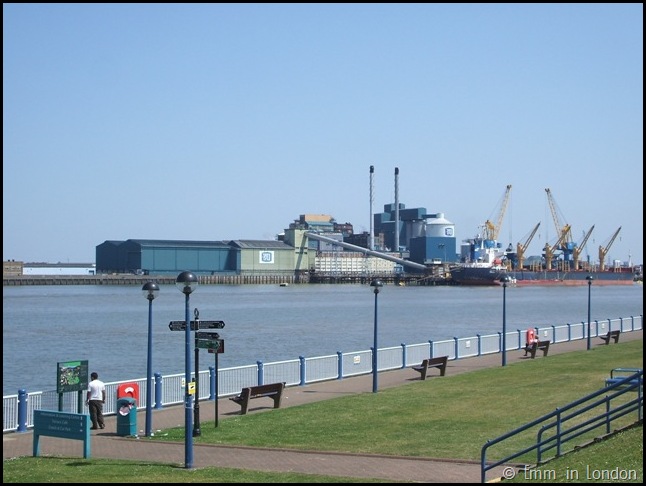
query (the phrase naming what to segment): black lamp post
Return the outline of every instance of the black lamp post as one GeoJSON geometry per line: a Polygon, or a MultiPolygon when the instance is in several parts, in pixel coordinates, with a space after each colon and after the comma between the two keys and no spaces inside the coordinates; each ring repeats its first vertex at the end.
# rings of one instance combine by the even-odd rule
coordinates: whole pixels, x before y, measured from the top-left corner
{"type": "Polygon", "coordinates": [[[594,279],[591,275],[587,275],[586,279],[588,283],[588,307],[587,309],[588,313],[587,330],[587,350],[591,350],[591,286],[594,279]]]}
{"type": "Polygon", "coordinates": [[[375,299],[374,308],[374,340],[372,357],[373,379],[373,393],[376,393],[378,389],[378,342],[378,294],[383,284],[380,280],[376,279],[371,282],[370,286],[374,288],[375,299]]]}
{"type": "Polygon", "coordinates": [[[506,292],[507,284],[510,280],[509,276],[506,275],[500,278],[500,282],[502,283],[503,291],[503,303],[502,326],[502,366],[506,366],[506,292]]]}
{"type": "Polygon", "coordinates": [[[185,401],[184,405],[185,413],[185,468],[190,469],[193,465],[193,447],[192,424],[193,399],[190,388],[191,378],[191,358],[190,347],[191,341],[190,337],[191,333],[191,326],[189,310],[189,296],[194,291],[198,284],[198,279],[193,273],[186,271],[179,274],[176,280],[176,285],[185,296],[185,397],[185,401]]]}
{"type": "Polygon", "coordinates": [[[142,290],[144,297],[146,297],[149,303],[148,318],[148,335],[147,366],[146,404],[145,432],[145,436],[148,437],[152,436],[152,380],[152,302],[156,297],[159,292],[159,288],[157,284],[153,282],[149,282],[143,285],[142,290]]]}

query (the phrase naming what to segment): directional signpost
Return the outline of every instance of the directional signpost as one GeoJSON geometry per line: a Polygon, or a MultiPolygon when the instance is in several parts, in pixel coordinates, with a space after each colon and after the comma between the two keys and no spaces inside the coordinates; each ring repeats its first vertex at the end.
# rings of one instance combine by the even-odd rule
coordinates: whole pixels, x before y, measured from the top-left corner
{"type": "MultiPolygon", "coordinates": [[[[191,331],[202,329],[219,329],[224,328],[225,324],[224,321],[213,321],[193,320],[189,322],[191,326],[191,331]]],[[[184,331],[186,328],[186,321],[170,321],[169,326],[170,331],[184,331]]]]}
{"type": "MultiPolygon", "coordinates": [[[[218,353],[224,353],[224,341],[217,332],[198,332],[201,330],[222,329],[225,325],[224,321],[216,320],[200,320],[197,307],[194,311],[195,320],[190,321],[190,331],[199,331],[195,333],[195,359],[196,381],[192,386],[195,386],[194,421],[193,436],[197,436],[201,435],[199,416],[199,349],[207,349],[209,353],[215,353],[215,372],[216,376],[215,397],[215,426],[218,427],[218,353]]],[[[186,331],[186,320],[180,321],[170,321],[169,328],[172,331],[186,331]]]]}

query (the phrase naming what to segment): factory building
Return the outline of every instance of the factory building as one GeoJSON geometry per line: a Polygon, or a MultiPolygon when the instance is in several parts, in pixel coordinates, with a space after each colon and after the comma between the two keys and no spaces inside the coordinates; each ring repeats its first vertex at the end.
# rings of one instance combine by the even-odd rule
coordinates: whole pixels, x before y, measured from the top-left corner
{"type": "MultiPolygon", "coordinates": [[[[375,255],[368,255],[360,250],[367,248],[368,234],[355,235],[351,223],[337,223],[332,216],[323,214],[302,214],[275,240],[186,241],[182,240],[148,240],[144,239],[108,240],[96,247],[96,274],[127,273],[156,275],[173,274],[187,270],[203,275],[280,275],[298,277],[311,273],[388,274],[403,272],[401,265],[375,255]],[[321,240],[307,237],[307,231],[327,236],[321,240]]],[[[384,206],[385,212],[375,215],[377,250],[393,257],[400,257],[422,265],[445,263],[455,261],[456,249],[453,223],[445,219],[443,213],[427,214],[425,208],[406,209],[403,204],[399,204],[400,253],[386,250],[395,240],[395,206],[391,204],[384,206]]]]}
{"type": "Polygon", "coordinates": [[[131,239],[124,241],[108,240],[96,247],[96,266],[98,274],[121,273],[152,274],[156,275],[173,274],[189,269],[197,274],[207,274],[225,273],[237,274],[250,273],[293,274],[293,258],[294,248],[275,240],[190,241],[176,240],[140,240],[131,239]]]}
{"type": "Polygon", "coordinates": [[[428,214],[425,208],[406,209],[404,204],[399,203],[399,211],[394,204],[388,204],[384,206],[384,212],[375,214],[374,219],[375,234],[379,236],[375,241],[383,242],[384,247],[376,247],[382,251],[388,251],[394,247],[397,227],[399,231],[399,251],[408,252],[408,257],[411,261],[422,264],[443,263],[456,262],[456,248],[455,225],[444,217],[444,213],[428,214]],[[399,220],[397,225],[397,213],[399,213],[399,220]]]}

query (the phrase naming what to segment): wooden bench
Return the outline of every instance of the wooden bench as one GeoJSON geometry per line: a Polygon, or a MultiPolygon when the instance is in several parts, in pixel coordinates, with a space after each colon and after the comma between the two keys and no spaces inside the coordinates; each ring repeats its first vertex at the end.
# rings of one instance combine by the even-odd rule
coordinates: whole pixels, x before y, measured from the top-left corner
{"type": "Polygon", "coordinates": [[[544,358],[548,353],[550,343],[549,339],[545,341],[538,341],[522,349],[525,351],[525,355],[529,354],[532,359],[534,359],[538,350],[542,350],[544,358]]]}
{"type": "Polygon", "coordinates": [[[441,376],[445,376],[446,368],[448,359],[448,355],[434,358],[424,359],[421,365],[414,366],[411,368],[421,374],[421,380],[425,380],[429,368],[439,368],[441,376]]]}
{"type": "Polygon", "coordinates": [[[274,408],[280,408],[283,391],[285,387],[285,382],[281,382],[242,388],[240,394],[234,397],[230,397],[231,400],[237,403],[241,406],[241,414],[243,415],[247,413],[250,400],[265,397],[274,399],[274,408]]]}
{"type": "Polygon", "coordinates": [[[620,333],[619,329],[614,331],[610,331],[604,336],[599,336],[600,339],[604,340],[606,345],[608,345],[609,344],[611,339],[613,339],[614,343],[618,343],[620,333]]]}

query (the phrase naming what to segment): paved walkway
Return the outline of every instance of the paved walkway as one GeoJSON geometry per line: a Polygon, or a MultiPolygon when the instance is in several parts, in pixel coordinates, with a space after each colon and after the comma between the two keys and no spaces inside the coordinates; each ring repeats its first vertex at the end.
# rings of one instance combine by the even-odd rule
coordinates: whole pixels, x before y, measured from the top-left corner
{"type": "MultiPolygon", "coordinates": [[[[442,460],[411,457],[396,457],[380,455],[332,453],[194,444],[193,451],[194,468],[213,466],[265,471],[292,472],[363,478],[378,478],[394,481],[407,481],[431,483],[480,483],[480,462],[468,462],[450,459],[442,460]]],[[[92,431],[91,458],[124,459],[168,463],[183,467],[185,448],[184,442],[173,443],[116,436],[116,416],[106,417],[106,430],[92,431]]],[[[362,376],[287,388],[282,403],[283,408],[351,394],[372,393],[372,374],[362,376]]],[[[24,433],[3,434],[3,459],[32,455],[33,433],[29,431],[24,433]]],[[[67,457],[83,457],[82,442],[48,437],[41,437],[41,455],[53,455],[67,457]]],[[[483,368],[501,366],[501,355],[495,354],[478,357],[448,361],[447,376],[483,368]]],[[[184,426],[184,410],[180,405],[153,411],[153,428],[157,430],[184,426]]],[[[379,389],[399,386],[420,378],[411,368],[379,373],[379,389]]],[[[225,398],[218,402],[218,419],[222,420],[239,415],[240,406],[225,398]]],[[[215,422],[215,401],[200,401],[200,416],[202,428],[215,422]]],[[[586,340],[550,345],[550,355],[586,349],[586,340]]],[[[621,341],[643,340],[643,331],[622,333],[621,341]]],[[[526,359],[520,350],[507,352],[508,364],[526,359]]],[[[253,403],[249,414],[272,410],[271,405],[253,403]]],[[[143,429],[145,422],[145,410],[139,410],[137,421],[138,428],[143,429]]],[[[502,467],[488,473],[486,478],[502,477],[502,467]]],[[[593,345],[598,347],[600,339],[594,338],[593,345]]]]}

